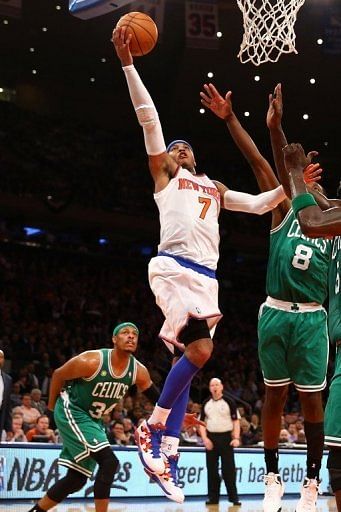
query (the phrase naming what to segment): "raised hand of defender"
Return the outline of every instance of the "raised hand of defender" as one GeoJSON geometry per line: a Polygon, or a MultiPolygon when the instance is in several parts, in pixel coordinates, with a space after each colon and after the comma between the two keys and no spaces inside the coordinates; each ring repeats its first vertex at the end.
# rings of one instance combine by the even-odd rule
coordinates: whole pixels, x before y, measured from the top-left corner
{"type": "Polygon", "coordinates": [[[307,155],[308,162],[309,162],[307,166],[304,170],[304,180],[306,184],[309,183],[314,183],[320,181],[322,172],[323,172],[322,168],[321,168],[319,163],[312,163],[312,160],[320,154],[316,151],[310,151],[307,155]]]}
{"type": "Polygon", "coordinates": [[[231,98],[232,92],[228,91],[224,98],[222,97],[213,84],[204,84],[204,91],[200,91],[201,102],[204,106],[212,111],[216,115],[220,118],[225,120],[231,115],[233,111],[231,98]]]}
{"type": "Polygon", "coordinates": [[[290,173],[294,169],[303,171],[307,166],[310,162],[305,154],[303,147],[298,143],[292,143],[287,145],[283,148],[285,165],[287,172],[290,173]]]}
{"type": "Polygon", "coordinates": [[[126,28],[124,25],[123,27],[115,28],[113,32],[111,41],[113,42],[117,55],[121,62],[122,66],[127,66],[133,64],[133,59],[130,50],[130,42],[132,38],[132,35],[126,35],[126,28]]]}
{"type": "Polygon", "coordinates": [[[186,430],[192,427],[204,426],[205,428],[206,424],[204,422],[198,419],[197,418],[195,414],[196,413],[186,413],[184,417],[183,424],[183,428],[186,430]]]}
{"type": "Polygon", "coordinates": [[[321,175],[323,171],[319,163],[311,163],[307,165],[307,166],[304,170],[304,180],[306,184],[309,183],[317,182],[321,180],[321,175]]]}
{"type": "Polygon", "coordinates": [[[283,104],[282,97],[281,84],[277,84],[274,90],[274,93],[269,95],[269,105],[266,118],[266,122],[269,129],[278,128],[281,124],[282,117],[283,113],[283,104]]]}

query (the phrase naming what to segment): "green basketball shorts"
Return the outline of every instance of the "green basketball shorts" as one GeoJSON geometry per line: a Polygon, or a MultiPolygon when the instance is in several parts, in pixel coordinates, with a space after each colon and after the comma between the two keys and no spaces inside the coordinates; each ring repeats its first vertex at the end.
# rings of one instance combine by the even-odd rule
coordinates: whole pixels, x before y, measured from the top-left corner
{"type": "Polygon", "coordinates": [[[68,393],[65,390],[57,400],[54,412],[55,421],[62,439],[63,445],[62,451],[58,460],[58,464],[74,469],[90,477],[95,469],[96,461],[91,456],[91,451],[96,452],[110,445],[103,427],[101,423],[95,421],[83,410],[70,402],[68,393]]]}
{"type": "Polygon", "coordinates": [[[328,399],[325,411],[325,444],[340,447],[341,449],[341,371],[341,345],[337,349],[335,364],[335,372],[331,382],[328,399]]]}
{"type": "Polygon", "coordinates": [[[265,384],[274,387],[286,385],[293,382],[298,391],[307,392],[314,392],[323,390],[326,385],[326,376],[329,348],[326,311],[322,308],[312,311],[303,311],[292,309],[285,310],[271,307],[265,303],[260,307],[258,326],[258,336],[259,340],[258,351],[265,384]]]}

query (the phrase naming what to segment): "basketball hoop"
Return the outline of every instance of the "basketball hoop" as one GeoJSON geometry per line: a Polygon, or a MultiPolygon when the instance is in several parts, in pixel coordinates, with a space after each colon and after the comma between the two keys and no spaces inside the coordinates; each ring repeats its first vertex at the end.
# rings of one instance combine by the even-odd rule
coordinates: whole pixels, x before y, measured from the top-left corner
{"type": "Polygon", "coordinates": [[[295,46],[296,35],[294,29],[298,11],[304,3],[305,0],[237,0],[237,4],[243,14],[243,21],[244,33],[238,56],[242,63],[251,62],[257,66],[266,62],[277,62],[280,56],[284,53],[297,53],[295,46]]]}

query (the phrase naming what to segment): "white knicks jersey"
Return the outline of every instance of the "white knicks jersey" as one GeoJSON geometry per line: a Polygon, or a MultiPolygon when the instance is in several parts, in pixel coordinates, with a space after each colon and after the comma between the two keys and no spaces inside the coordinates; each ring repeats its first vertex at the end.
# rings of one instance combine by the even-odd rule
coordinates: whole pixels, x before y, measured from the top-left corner
{"type": "Polygon", "coordinates": [[[218,218],[220,210],[220,194],[214,183],[205,175],[195,175],[180,166],[176,174],[162,191],[154,194],[154,198],[158,207],[160,216],[160,243],[157,250],[167,252],[173,255],[185,258],[216,271],[219,254],[219,231],[218,218]]]}

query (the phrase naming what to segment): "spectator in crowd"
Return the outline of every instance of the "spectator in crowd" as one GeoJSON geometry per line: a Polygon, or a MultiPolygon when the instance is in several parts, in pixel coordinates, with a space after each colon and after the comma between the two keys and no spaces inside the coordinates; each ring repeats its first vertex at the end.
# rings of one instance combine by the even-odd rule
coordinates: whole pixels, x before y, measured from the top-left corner
{"type": "Polygon", "coordinates": [[[45,375],[43,376],[41,386],[42,396],[46,397],[49,396],[50,386],[53,372],[53,368],[51,367],[47,367],[45,371],[45,375]]]}
{"type": "Polygon", "coordinates": [[[260,420],[259,415],[255,413],[254,412],[251,416],[250,427],[250,431],[256,436],[261,431],[260,420]]]}
{"type": "Polygon", "coordinates": [[[47,407],[45,401],[41,400],[42,394],[41,389],[37,388],[33,388],[30,394],[31,396],[31,405],[39,411],[41,415],[44,415],[46,411],[47,407]]]}
{"type": "Polygon", "coordinates": [[[12,415],[12,423],[10,431],[7,432],[7,436],[6,441],[9,442],[27,442],[27,439],[25,434],[23,430],[23,415],[19,413],[17,413],[12,415]]]}
{"type": "Polygon", "coordinates": [[[287,429],[289,433],[289,442],[292,443],[296,443],[298,435],[297,429],[295,423],[290,423],[287,429]]]}
{"type": "Polygon", "coordinates": [[[282,429],[280,430],[279,439],[279,444],[288,444],[289,442],[289,433],[287,429],[282,429]]]}
{"type": "Polygon", "coordinates": [[[34,407],[32,407],[32,401],[30,393],[25,393],[22,398],[22,405],[14,408],[12,412],[18,412],[23,414],[23,420],[25,425],[29,428],[34,428],[38,419],[41,415],[39,411],[34,407]]]}
{"type": "Polygon", "coordinates": [[[131,419],[129,418],[123,418],[122,422],[124,427],[124,431],[126,436],[128,440],[128,444],[130,445],[134,445],[135,444],[134,431],[135,431],[134,426],[131,419]]]}
{"type": "Polygon", "coordinates": [[[27,371],[27,375],[26,375],[28,387],[29,387],[31,392],[33,388],[34,389],[39,388],[39,381],[37,376],[35,373],[35,363],[31,362],[26,366],[27,371]]]}
{"type": "Polygon", "coordinates": [[[146,416],[141,406],[138,405],[134,407],[132,413],[131,418],[133,422],[136,427],[140,424],[140,419],[144,420],[146,416]]]}
{"type": "Polygon", "coordinates": [[[238,496],[236,484],[236,471],[234,457],[234,447],[240,446],[240,421],[236,405],[234,401],[227,398],[223,395],[223,386],[222,381],[218,378],[212,378],[209,384],[209,388],[211,395],[202,405],[201,416],[201,420],[205,421],[206,427],[201,426],[200,430],[204,445],[206,449],[206,456],[208,487],[208,496],[207,505],[217,505],[219,502],[221,481],[218,471],[219,460],[221,459],[222,469],[222,477],[224,481],[230,502],[237,506],[241,505],[238,496]]]}
{"type": "Polygon", "coordinates": [[[57,442],[56,437],[52,429],[49,428],[49,418],[45,415],[41,415],[37,420],[36,426],[32,428],[26,432],[27,442],[42,442],[55,443],[57,442]]]}
{"type": "Polygon", "coordinates": [[[112,423],[113,423],[112,420],[110,413],[104,413],[102,416],[102,421],[104,429],[107,435],[109,435],[111,431],[112,423]]]}
{"type": "Polygon", "coordinates": [[[255,436],[251,430],[251,424],[247,420],[245,417],[242,417],[240,421],[240,436],[241,446],[249,446],[255,444],[255,436]]]}
{"type": "Polygon", "coordinates": [[[125,432],[123,422],[119,421],[115,421],[112,425],[111,430],[108,437],[110,445],[111,444],[125,446],[129,444],[133,444],[135,443],[130,443],[131,439],[125,432]]]}
{"type": "Polygon", "coordinates": [[[11,430],[11,402],[10,397],[12,386],[12,380],[11,376],[4,372],[3,369],[5,361],[5,355],[3,351],[4,350],[0,350],[0,439],[4,438],[3,437],[3,431],[7,432],[11,430]]]}
{"type": "Polygon", "coordinates": [[[124,417],[130,417],[131,414],[134,406],[134,402],[132,396],[129,395],[125,397],[123,401],[123,409],[124,417]]]}
{"type": "Polygon", "coordinates": [[[11,409],[13,409],[13,408],[21,405],[22,403],[22,396],[20,392],[20,386],[18,382],[14,382],[12,385],[12,389],[10,395],[10,399],[11,409]]]}
{"type": "Polygon", "coordinates": [[[296,444],[306,444],[307,442],[304,430],[302,429],[298,431],[297,436],[296,444]]]}

